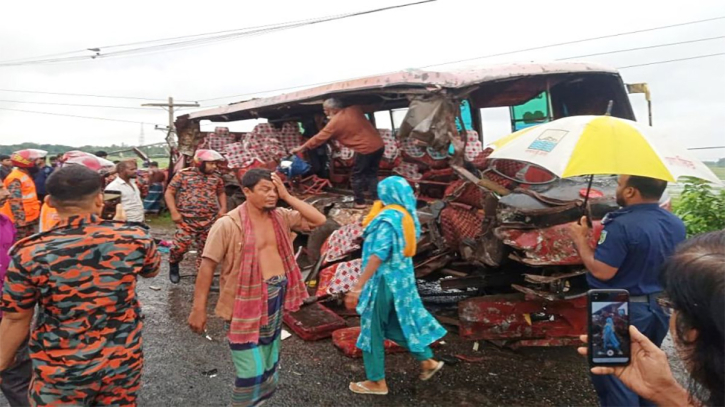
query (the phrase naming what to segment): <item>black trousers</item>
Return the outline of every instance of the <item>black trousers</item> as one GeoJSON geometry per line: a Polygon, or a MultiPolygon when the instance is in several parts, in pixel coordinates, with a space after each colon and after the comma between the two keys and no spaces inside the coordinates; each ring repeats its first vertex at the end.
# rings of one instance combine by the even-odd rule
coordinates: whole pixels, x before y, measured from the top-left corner
{"type": "Polygon", "coordinates": [[[378,171],[384,152],[384,148],[381,149],[369,154],[364,154],[356,153],[354,157],[354,164],[352,170],[351,184],[354,194],[356,204],[365,204],[365,192],[369,191],[373,200],[377,198],[378,171]]]}
{"type": "Polygon", "coordinates": [[[29,406],[28,391],[32,374],[32,360],[30,360],[27,341],[18,349],[15,363],[9,368],[3,371],[0,375],[2,379],[2,383],[0,383],[0,389],[7,400],[10,406],[14,407],[21,406],[29,406]]]}

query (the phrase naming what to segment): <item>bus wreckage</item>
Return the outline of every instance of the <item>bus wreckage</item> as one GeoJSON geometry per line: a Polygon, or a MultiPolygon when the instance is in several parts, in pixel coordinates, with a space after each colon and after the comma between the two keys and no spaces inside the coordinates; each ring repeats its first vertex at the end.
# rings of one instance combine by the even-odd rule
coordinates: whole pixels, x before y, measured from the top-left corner
{"type": "MultiPolygon", "coordinates": [[[[378,130],[386,144],[379,176],[399,175],[407,179],[416,190],[423,233],[414,260],[421,298],[441,322],[457,328],[463,339],[491,341],[508,346],[557,346],[577,343],[586,326],[585,269],[567,233],[567,227],[587,212],[593,221],[592,246],[598,239],[604,214],[618,209],[615,200],[616,178],[596,177],[586,208],[583,204],[587,186],[584,178],[560,179],[545,170],[521,161],[488,159],[492,149],[483,147],[487,136],[481,110],[506,107],[510,113],[510,132],[566,116],[603,114],[613,100],[612,116],[634,120],[634,114],[624,84],[616,70],[589,63],[556,62],[515,64],[442,72],[412,70],[340,82],[271,97],[250,100],[178,117],[176,121],[180,167],[200,147],[213,148],[226,155],[229,168],[239,176],[252,167],[277,168],[293,149],[322,128],[322,101],[333,96],[347,105],[359,105],[378,130]],[[220,126],[213,132],[200,132],[200,121],[231,122],[266,118],[249,133],[232,133],[220,126]]],[[[328,224],[296,240],[303,254],[299,259],[320,301],[348,291],[361,271],[362,211],[355,210],[348,188],[353,152],[341,146],[330,146],[320,164],[309,174],[287,180],[294,191],[328,214],[328,224]]]]}

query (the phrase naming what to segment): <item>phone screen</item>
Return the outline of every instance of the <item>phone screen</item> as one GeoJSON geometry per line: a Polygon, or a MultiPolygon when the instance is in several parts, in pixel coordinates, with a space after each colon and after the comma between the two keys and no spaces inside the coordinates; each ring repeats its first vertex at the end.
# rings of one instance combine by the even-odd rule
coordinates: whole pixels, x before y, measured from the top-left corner
{"type": "Polygon", "coordinates": [[[590,290],[588,294],[589,314],[589,330],[588,334],[589,352],[589,361],[591,365],[600,366],[613,366],[629,364],[631,347],[629,331],[629,293],[625,290],[590,290]]]}
{"type": "Polygon", "coordinates": [[[104,219],[110,220],[114,218],[116,211],[116,205],[120,204],[121,200],[121,192],[113,190],[108,190],[104,192],[104,205],[101,216],[104,219]]]}
{"type": "Polygon", "coordinates": [[[104,191],[104,201],[109,201],[118,200],[120,199],[122,195],[120,191],[112,190],[106,190],[108,191],[104,191]]]}

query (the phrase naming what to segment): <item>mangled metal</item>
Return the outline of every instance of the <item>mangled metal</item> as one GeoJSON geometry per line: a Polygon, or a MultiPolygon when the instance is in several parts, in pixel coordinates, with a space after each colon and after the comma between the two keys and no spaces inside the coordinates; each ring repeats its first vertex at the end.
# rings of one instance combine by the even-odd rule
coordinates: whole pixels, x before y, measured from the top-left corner
{"type": "MultiPolygon", "coordinates": [[[[476,340],[483,339],[527,346],[562,345],[583,332],[586,321],[585,300],[581,298],[583,275],[581,261],[567,233],[568,225],[587,213],[594,221],[592,244],[597,238],[603,216],[616,208],[613,178],[602,177],[593,185],[603,198],[592,199],[584,208],[581,190],[587,187],[582,179],[562,180],[541,168],[523,162],[488,159],[492,150],[482,148],[480,115],[470,114],[465,121],[460,107],[465,103],[474,109],[519,105],[544,92],[548,100],[547,114],[526,125],[563,116],[600,110],[601,101],[616,100],[614,116],[634,118],[624,87],[616,71],[590,64],[553,63],[549,64],[522,64],[448,72],[407,71],[331,84],[278,96],[246,101],[178,118],[180,152],[187,154],[206,140],[198,125],[200,120],[230,121],[263,117],[275,123],[291,123],[320,112],[320,103],[327,97],[341,98],[345,103],[365,106],[372,123],[377,110],[408,109],[398,129],[378,129],[386,144],[386,157],[381,173],[405,177],[416,189],[420,205],[418,212],[423,230],[413,262],[427,302],[458,302],[456,311],[445,314],[446,321],[459,327],[461,336],[476,340]]],[[[312,262],[310,278],[318,283],[318,298],[341,294],[350,287],[360,273],[362,234],[359,222],[362,212],[352,208],[352,197],[342,191],[349,177],[353,154],[340,148],[332,155],[328,190],[321,196],[318,189],[301,189],[299,180],[289,181],[296,194],[312,194],[307,199],[328,216],[329,224],[307,237],[307,253],[312,262]]],[[[268,137],[288,151],[294,143],[285,143],[281,136],[270,133],[258,138],[261,144],[268,137]]],[[[237,155],[249,154],[245,135],[237,155]]]]}

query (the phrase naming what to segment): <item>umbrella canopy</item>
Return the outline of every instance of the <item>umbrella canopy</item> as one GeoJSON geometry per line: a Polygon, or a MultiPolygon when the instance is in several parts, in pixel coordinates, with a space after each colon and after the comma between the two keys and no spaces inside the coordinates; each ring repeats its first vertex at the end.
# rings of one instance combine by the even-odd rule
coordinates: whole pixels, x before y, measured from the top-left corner
{"type": "Polygon", "coordinates": [[[586,175],[615,174],[635,175],[675,182],[681,177],[693,177],[720,184],[722,183],[713,172],[678,142],[651,127],[641,125],[632,121],[609,116],[572,116],[518,131],[493,143],[494,152],[488,158],[495,159],[508,159],[529,162],[542,167],[563,178],[586,175]]]}

